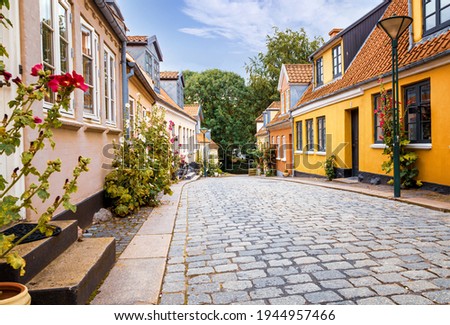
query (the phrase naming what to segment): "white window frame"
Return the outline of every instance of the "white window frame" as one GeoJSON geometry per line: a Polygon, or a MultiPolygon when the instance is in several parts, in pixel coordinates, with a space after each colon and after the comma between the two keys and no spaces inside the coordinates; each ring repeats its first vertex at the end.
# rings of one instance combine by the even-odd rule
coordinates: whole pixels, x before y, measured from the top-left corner
{"type": "MultiPolygon", "coordinates": [[[[42,55],[42,62],[44,62],[44,67],[47,65],[51,67],[55,75],[73,71],[72,40],[72,16],[70,4],[65,0],[48,0],[51,7],[51,17],[53,26],[49,26],[52,32],[52,54],[53,60],[52,64],[45,63],[42,55]],[[68,54],[67,71],[61,72],[61,52],[60,47],[61,43],[58,23],[58,5],[60,5],[67,11],[66,22],[67,30],[68,54]]],[[[68,110],[63,109],[59,110],[62,114],[73,117],[74,116],[73,103],[73,93],[71,96],[71,102],[68,110]]],[[[43,106],[45,110],[50,108],[55,104],[44,100],[43,106]]],[[[41,35],[43,30],[42,13],[39,13],[40,17],[40,21],[41,35]]],[[[43,52],[43,38],[41,37],[40,40],[41,56],[43,52]]]]}
{"type": "Polygon", "coordinates": [[[129,127],[129,131],[130,137],[134,137],[136,118],[137,114],[136,113],[136,100],[132,97],[130,95],[129,100],[129,109],[128,113],[129,127]]]}
{"type": "MultiPolygon", "coordinates": [[[[91,47],[93,51],[92,56],[92,68],[93,78],[92,82],[93,102],[93,113],[87,112],[84,109],[84,98],[82,103],[83,113],[83,117],[89,119],[100,122],[100,103],[99,88],[100,82],[99,77],[99,37],[92,26],[85,20],[82,17],[81,20],[80,33],[82,33],[83,29],[89,31],[91,34],[91,47]]],[[[81,57],[84,55],[81,47],[81,57]]],[[[84,71],[82,73],[84,76],[84,71]]]]}
{"type": "Polygon", "coordinates": [[[117,71],[116,58],[114,53],[104,44],[104,59],[107,55],[106,66],[103,71],[107,71],[108,75],[108,79],[106,81],[106,76],[104,76],[105,83],[104,88],[105,117],[106,123],[112,125],[116,126],[117,106],[117,71]],[[111,63],[114,66],[111,70],[111,63]]]}
{"type": "Polygon", "coordinates": [[[280,136],[277,136],[276,140],[277,142],[277,159],[280,160],[281,158],[281,140],[280,136]]]}
{"type": "Polygon", "coordinates": [[[281,138],[282,148],[281,153],[283,154],[281,158],[282,161],[286,161],[286,155],[287,157],[286,152],[287,154],[286,145],[286,136],[283,135],[281,138]]]}

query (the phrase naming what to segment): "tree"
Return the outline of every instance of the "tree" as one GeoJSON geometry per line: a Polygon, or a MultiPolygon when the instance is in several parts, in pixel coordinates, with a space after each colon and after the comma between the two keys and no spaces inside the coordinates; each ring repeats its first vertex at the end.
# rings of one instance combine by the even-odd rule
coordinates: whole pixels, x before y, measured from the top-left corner
{"type": "Polygon", "coordinates": [[[250,90],[254,97],[253,103],[258,107],[254,108],[260,112],[266,108],[272,101],[280,99],[277,87],[282,64],[294,64],[309,63],[309,56],[317,50],[323,43],[322,37],[315,37],[311,42],[303,28],[298,31],[293,31],[289,28],[282,32],[276,27],[274,27],[274,35],[267,35],[266,40],[266,44],[267,50],[265,54],[261,52],[252,58],[250,58],[250,62],[245,65],[246,71],[249,76],[249,84],[250,90]]]}
{"type": "Polygon", "coordinates": [[[190,103],[197,102],[201,104],[205,120],[204,125],[211,130],[212,138],[223,150],[231,145],[240,146],[254,142],[255,124],[254,125],[255,113],[249,110],[250,97],[244,79],[236,73],[223,71],[216,69],[201,72],[183,71],[186,85],[185,90],[185,102],[190,103]]]}

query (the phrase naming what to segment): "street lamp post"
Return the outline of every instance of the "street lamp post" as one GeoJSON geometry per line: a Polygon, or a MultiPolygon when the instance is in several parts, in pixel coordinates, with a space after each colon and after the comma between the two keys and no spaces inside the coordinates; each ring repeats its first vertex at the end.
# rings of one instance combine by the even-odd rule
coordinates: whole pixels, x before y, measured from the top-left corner
{"type": "Polygon", "coordinates": [[[398,72],[398,41],[400,37],[408,28],[411,24],[413,20],[410,16],[397,16],[394,14],[393,16],[380,20],[377,25],[380,28],[390,37],[392,48],[392,84],[393,110],[394,146],[393,151],[394,173],[394,197],[400,197],[400,189],[401,185],[400,174],[400,133],[399,110],[399,95],[398,72]]]}
{"type": "Polygon", "coordinates": [[[207,170],[206,163],[206,134],[208,131],[208,129],[204,128],[200,128],[200,131],[203,135],[203,163],[204,177],[207,177],[207,173],[206,168],[207,170]]]}

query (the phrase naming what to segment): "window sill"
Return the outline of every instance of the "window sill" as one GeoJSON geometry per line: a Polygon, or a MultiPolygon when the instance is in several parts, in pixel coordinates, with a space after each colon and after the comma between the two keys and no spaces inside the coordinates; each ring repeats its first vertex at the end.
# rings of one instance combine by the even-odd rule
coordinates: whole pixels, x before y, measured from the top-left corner
{"type": "Polygon", "coordinates": [[[281,158],[276,158],[276,160],[281,160],[281,158]]]}
{"type": "Polygon", "coordinates": [[[109,129],[105,128],[107,127],[101,125],[85,124],[85,132],[102,133],[109,129]]]}
{"type": "MultiPolygon", "coordinates": [[[[432,144],[430,143],[415,143],[406,145],[407,150],[408,149],[425,150],[431,150],[432,148],[432,144]]],[[[378,143],[380,144],[372,144],[370,147],[373,149],[385,149],[386,147],[386,145],[382,143],[378,143]]]]}
{"type": "Polygon", "coordinates": [[[409,149],[426,150],[431,150],[432,148],[432,144],[430,143],[412,143],[414,144],[410,144],[406,145],[406,148],[409,149]]]}
{"type": "Polygon", "coordinates": [[[321,156],[326,156],[326,152],[318,151],[320,152],[316,152],[316,155],[321,156]]]}
{"type": "Polygon", "coordinates": [[[370,145],[370,148],[375,149],[385,149],[386,147],[387,146],[383,143],[377,143],[370,145]]]}
{"type": "Polygon", "coordinates": [[[295,154],[303,154],[303,151],[295,151],[295,154]]]}
{"type": "Polygon", "coordinates": [[[73,130],[77,130],[76,131],[82,128],[84,124],[75,120],[66,119],[64,118],[60,118],[60,120],[62,123],[61,129],[73,130]]]}
{"type": "Polygon", "coordinates": [[[316,153],[313,151],[308,151],[305,153],[304,151],[304,154],[309,155],[313,155],[316,153]]]}
{"type": "Polygon", "coordinates": [[[282,162],[286,162],[286,159],[281,159],[282,162]]]}
{"type": "Polygon", "coordinates": [[[112,127],[109,127],[108,126],[107,131],[108,134],[117,135],[122,133],[122,131],[123,130],[112,127]]]}

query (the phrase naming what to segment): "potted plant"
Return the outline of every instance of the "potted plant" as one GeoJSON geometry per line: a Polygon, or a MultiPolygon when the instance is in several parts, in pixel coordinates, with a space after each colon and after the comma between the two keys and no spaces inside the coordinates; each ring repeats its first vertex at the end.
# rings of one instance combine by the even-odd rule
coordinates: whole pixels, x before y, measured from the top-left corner
{"type": "Polygon", "coordinates": [[[31,297],[26,286],[22,284],[14,282],[0,282],[0,305],[31,305],[31,297]]]}
{"type": "Polygon", "coordinates": [[[289,172],[286,168],[283,172],[283,176],[286,177],[288,177],[290,173],[289,172]]]}
{"type": "MultiPolygon", "coordinates": [[[[48,141],[53,149],[54,145],[52,129],[62,126],[60,109],[69,110],[71,95],[76,88],[86,91],[89,87],[84,84],[84,78],[75,72],[61,75],[51,75],[50,71],[45,71],[42,64],[37,64],[32,68],[31,75],[37,77],[37,81],[29,85],[25,85],[19,77],[13,78],[12,74],[7,71],[2,58],[8,55],[5,48],[0,44],[0,81],[3,86],[10,87],[14,84],[17,88],[15,98],[8,103],[10,109],[9,114],[5,114],[0,124],[0,156],[10,156],[16,154],[17,149],[23,147],[23,151],[20,158],[21,164],[15,168],[11,175],[0,175],[0,230],[3,230],[21,221],[20,211],[25,209],[37,213],[37,209],[33,206],[33,199],[38,198],[45,202],[50,198],[50,178],[53,174],[61,171],[61,163],[60,159],[48,161],[45,170],[38,170],[33,163],[39,151],[43,150],[48,141]],[[54,98],[54,105],[46,111],[46,116],[39,117],[33,114],[33,104],[51,96],[54,98]],[[17,195],[13,195],[13,190],[20,180],[32,174],[37,181],[26,184],[25,190],[17,195]],[[33,141],[22,146],[22,134],[25,129],[37,131],[29,134],[35,134],[33,141]]],[[[13,249],[33,234],[39,232],[47,236],[53,235],[54,227],[49,223],[54,213],[61,205],[70,210],[75,211],[76,207],[70,203],[70,195],[77,190],[77,180],[82,172],[88,171],[89,159],[79,156],[78,164],[73,171],[72,179],[66,179],[61,195],[56,197],[44,212],[36,217],[37,223],[25,234],[17,239],[15,234],[6,234],[0,231],[0,262],[5,262],[14,269],[18,269],[21,275],[25,274],[26,261],[13,249]]],[[[1,292],[0,303],[8,303],[14,298],[20,298],[28,293],[20,284],[0,283],[1,292]]],[[[4,27],[12,26],[10,22],[6,17],[2,17],[4,27]]],[[[8,1],[0,0],[0,10],[4,6],[8,7],[8,1]]]]}

